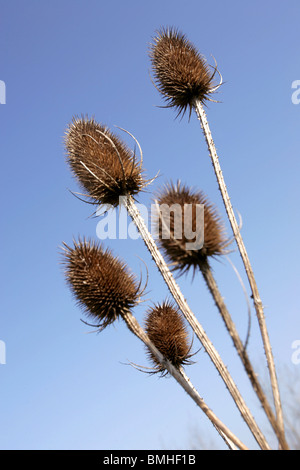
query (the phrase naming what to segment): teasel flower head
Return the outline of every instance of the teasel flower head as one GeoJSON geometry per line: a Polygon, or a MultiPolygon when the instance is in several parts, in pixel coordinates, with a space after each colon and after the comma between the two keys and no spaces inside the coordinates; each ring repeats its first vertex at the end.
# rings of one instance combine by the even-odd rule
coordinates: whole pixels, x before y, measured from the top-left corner
{"type": "MultiPolygon", "coordinates": [[[[137,194],[144,186],[144,181],[142,175],[142,153],[140,163],[137,162],[135,154],[129,148],[122,140],[104,125],[96,122],[94,118],[82,117],[83,118],[74,117],[66,130],[65,137],[66,158],[72,172],[85,192],[85,196],[94,204],[109,204],[114,206],[118,206],[120,196],[133,195],[137,194]]],[[[138,143],[136,139],[128,131],[124,131],[128,134],[138,143]]]]}
{"type": "Polygon", "coordinates": [[[159,191],[156,199],[158,214],[154,221],[161,248],[174,270],[178,270],[181,274],[192,269],[195,273],[195,269],[207,267],[210,259],[225,254],[225,247],[229,244],[225,234],[225,229],[216,209],[208,200],[205,194],[200,191],[194,191],[188,187],[183,185],[178,181],[176,185],[172,183],[167,184],[159,191]],[[199,220],[197,220],[197,205],[204,205],[204,227],[199,225],[199,220]],[[198,249],[190,249],[197,239],[200,230],[204,236],[202,247],[198,249]],[[177,212],[171,211],[172,205],[177,212]]]}
{"type": "MultiPolygon", "coordinates": [[[[190,358],[193,355],[190,353],[192,345],[189,340],[189,336],[184,322],[183,317],[177,307],[172,303],[168,301],[164,301],[163,303],[154,305],[147,313],[145,323],[145,330],[152,342],[164,357],[175,367],[179,369],[185,365],[191,364],[190,358]]],[[[149,358],[154,366],[153,373],[160,373],[165,376],[168,372],[149,349],[149,358]]]]}
{"type": "Polygon", "coordinates": [[[86,315],[93,318],[97,323],[91,326],[97,327],[100,331],[120,317],[126,312],[130,311],[138,302],[141,294],[140,285],[125,263],[113,255],[109,249],[104,249],[102,245],[93,241],[80,240],[74,242],[74,247],[70,247],[64,243],[62,254],[63,258],[62,262],[65,269],[65,278],[78,304],[83,310],[86,315]]]}
{"type": "Polygon", "coordinates": [[[188,40],[184,34],[173,28],[162,28],[157,34],[153,42],[150,46],[150,57],[154,79],[154,83],[158,90],[164,97],[167,103],[167,107],[173,107],[178,109],[178,114],[184,114],[188,108],[191,113],[195,99],[204,103],[218,87],[212,83],[218,66],[213,67],[212,72],[206,61],[200,54],[192,43],[188,40]]]}

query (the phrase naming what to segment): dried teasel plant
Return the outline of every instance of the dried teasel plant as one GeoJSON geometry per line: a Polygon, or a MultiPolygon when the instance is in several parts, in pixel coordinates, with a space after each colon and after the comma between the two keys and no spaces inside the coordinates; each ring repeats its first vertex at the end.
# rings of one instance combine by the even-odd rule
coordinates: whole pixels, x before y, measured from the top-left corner
{"type": "Polygon", "coordinates": [[[173,364],[170,357],[164,357],[164,351],[159,351],[148,335],[143,330],[131,312],[142,293],[135,277],[124,262],[114,256],[109,249],[104,249],[103,246],[92,241],[82,240],[74,241],[74,246],[70,247],[64,243],[62,254],[66,280],[78,304],[88,316],[92,317],[98,323],[94,325],[100,331],[112,323],[118,318],[122,318],[131,332],[135,334],[146,346],[152,358],[155,358],[156,364],[160,364],[160,368],[170,373],[191,397],[207,416],[215,427],[230,449],[236,449],[235,445],[242,450],[248,449],[216,416],[205,403],[183,372],[178,371],[178,364],[173,364]]]}
{"type": "MultiPolygon", "coordinates": [[[[117,206],[123,204],[137,227],[161,274],[176,304],[202,344],[227,387],[244,419],[261,449],[270,448],[222,360],[197,319],[189,307],[169,268],[147,228],[134,202],[136,196],[148,183],[143,177],[141,148],[134,136],[126,131],[135,141],[140,151],[141,161],[137,162],[135,153],[118,137],[105,126],[97,123],[94,119],[74,117],[66,132],[65,143],[68,164],[84,192],[83,196],[91,203],[117,206]]],[[[131,312],[142,294],[140,284],[123,263],[100,245],[80,241],[74,243],[74,249],[64,245],[65,268],[67,280],[76,299],[87,315],[96,319],[95,327],[102,329],[119,318],[123,319],[129,328],[149,349],[155,370],[163,374],[170,373],[183,387],[211,420],[230,448],[234,448],[234,444],[243,449],[247,448],[215,417],[186,377],[182,366],[189,361],[190,352],[183,333],[177,337],[173,328],[173,342],[169,339],[169,350],[162,353],[157,346],[163,350],[163,344],[158,342],[158,333],[150,338],[155,330],[154,323],[146,334],[131,312]]],[[[278,386],[260,299],[252,270],[231,205],[213,141],[203,107],[207,101],[215,101],[210,97],[219,87],[223,80],[216,66],[210,66],[183,34],[174,28],[167,28],[159,31],[150,48],[150,54],[156,87],[167,101],[167,106],[176,108],[178,115],[194,109],[200,120],[225,206],[247,273],[261,330],[272,382],[277,416],[274,420],[281,447],[285,448],[284,434],[278,386]],[[212,83],[217,72],[221,78],[220,84],[212,83]]],[[[173,259],[177,252],[176,267],[182,271],[199,267],[213,295],[219,309],[226,313],[226,307],[211,276],[209,258],[222,255],[227,243],[221,230],[218,235],[214,234],[197,254],[183,251],[182,243],[173,244],[173,259]]],[[[222,226],[212,207],[205,219],[211,215],[211,226],[222,226]]],[[[166,331],[177,322],[173,319],[166,331]]],[[[171,253],[166,251],[166,258],[172,258],[171,253]]],[[[227,322],[230,317],[227,311],[227,322]]]]}
{"type": "MultiPolygon", "coordinates": [[[[193,108],[200,122],[225,208],[244,266],[251,290],[256,314],[267,362],[272,389],[278,427],[282,436],[281,440],[285,441],[284,425],[281,401],[274,359],[264,313],[263,305],[250,261],[229,196],[227,188],[220,165],[219,159],[204,108],[205,101],[209,98],[209,93],[216,91],[222,82],[215,87],[211,86],[206,89],[206,93],[198,93],[196,87],[189,87],[190,93],[183,93],[189,84],[189,77],[196,77],[201,63],[191,59],[201,56],[196,49],[184,35],[173,28],[167,28],[160,31],[157,35],[150,49],[150,57],[156,82],[156,87],[167,102],[169,107],[179,108],[180,112],[189,108],[191,113],[193,108]],[[178,101],[180,97],[184,97],[185,101],[178,101]]],[[[216,66],[214,73],[218,71],[216,66]]],[[[211,80],[207,83],[211,84],[211,80]]]]}
{"type": "MultiPolygon", "coordinates": [[[[134,316],[130,313],[126,313],[124,319],[130,331],[134,333],[145,345],[149,355],[155,365],[155,372],[159,372],[163,375],[170,374],[181,386],[206,415],[226,444],[230,450],[248,450],[247,446],[223,423],[207,405],[204,400],[199,394],[185,373],[182,367],[183,363],[188,364],[188,357],[185,343],[183,346],[183,332],[181,330],[176,342],[177,346],[182,348],[180,360],[181,364],[179,364],[179,356],[175,357],[174,343],[172,343],[173,347],[171,347],[173,354],[162,345],[156,334],[153,335],[153,328],[148,324],[148,328],[150,335],[141,327],[134,316]],[[159,351],[158,347],[162,348],[159,351]],[[184,357],[181,356],[183,352],[184,357]],[[164,353],[168,355],[166,357],[164,353]]],[[[148,321],[149,319],[149,311],[148,313],[148,321]]]]}
{"type": "Polygon", "coordinates": [[[189,324],[210,358],[225,384],[242,416],[249,428],[261,449],[266,450],[270,449],[266,439],[257,424],[239,390],[223,361],[220,355],[207,335],[200,322],[190,308],[182,292],[159,249],[138,210],[133,200],[130,196],[122,201],[124,205],[136,226],[144,242],[159,270],[174,300],[189,324]]]}
{"type": "Polygon", "coordinates": [[[286,446],[287,444],[278,428],[276,418],[255,372],[245,348],[225,303],[224,299],[220,292],[212,270],[210,260],[225,253],[228,242],[226,238],[224,225],[215,207],[210,202],[204,192],[192,190],[178,181],[176,185],[171,182],[159,190],[156,201],[158,209],[158,213],[155,223],[160,245],[171,266],[182,274],[192,269],[194,276],[197,269],[200,271],[219,311],[252,385],[282,446],[286,446]],[[185,207],[189,205],[193,208],[200,204],[204,205],[204,227],[198,227],[195,210],[186,211],[185,207]],[[190,250],[186,248],[188,243],[192,242],[197,236],[197,231],[204,231],[204,239],[203,246],[197,250],[190,250]],[[176,219],[175,212],[169,209],[176,207],[180,207],[180,217],[176,220],[182,225],[176,237],[175,228],[176,219]],[[195,234],[191,240],[185,235],[187,226],[193,229],[186,232],[195,234]],[[166,227],[169,235],[163,238],[163,227],[166,227]],[[162,210],[165,206],[168,210],[162,210]]]}
{"type": "MultiPolygon", "coordinates": [[[[164,301],[163,303],[155,305],[149,309],[146,315],[145,326],[145,330],[152,342],[162,354],[174,367],[180,370],[183,366],[191,364],[191,350],[192,344],[189,340],[188,332],[182,316],[177,307],[171,301],[164,301]]],[[[165,368],[150,351],[149,357],[154,366],[154,373],[160,373],[164,375],[168,372],[165,368]]]]}
{"type": "MultiPolygon", "coordinates": [[[[136,206],[131,188],[126,187],[126,178],[123,174],[122,184],[115,185],[116,180],[108,171],[108,167],[104,170],[104,163],[109,155],[108,161],[114,158],[117,163],[123,161],[117,146],[112,138],[105,137],[106,148],[89,135],[85,136],[85,132],[82,132],[80,123],[79,140],[83,145],[73,146],[74,139],[69,137],[71,132],[67,131],[66,145],[67,151],[67,160],[76,177],[87,192],[86,196],[91,198],[93,204],[108,204],[117,205],[117,201],[125,207],[137,228],[170,291],[171,295],[205,349],[228,389],[240,412],[257,442],[262,449],[269,449],[268,444],[231,376],[216,349],[211,342],[203,328],[189,307],[180,289],[159,250],[136,206]],[[95,168],[109,177],[103,186],[103,179],[90,169],[95,168]],[[89,143],[91,139],[97,145],[90,148],[89,143]],[[82,135],[88,139],[81,140],[82,135]],[[81,172],[82,166],[85,171],[81,172]]],[[[98,123],[93,120],[93,127],[96,133],[103,137],[103,131],[98,132],[98,123]]],[[[125,131],[132,136],[140,148],[138,142],[129,132],[125,131]]],[[[140,188],[149,183],[144,181],[140,188]]],[[[107,128],[105,135],[109,133],[107,128]]],[[[134,157],[131,163],[135,162],[134,157]]]]}

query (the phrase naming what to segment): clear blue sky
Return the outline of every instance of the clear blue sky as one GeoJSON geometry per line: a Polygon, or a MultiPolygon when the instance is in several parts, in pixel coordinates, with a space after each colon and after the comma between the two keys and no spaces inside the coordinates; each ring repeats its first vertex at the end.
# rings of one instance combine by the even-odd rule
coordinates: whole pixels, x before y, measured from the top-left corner
{"type": "MultiPolygon", "coordinates": [[[[65,128],[74,114],[89,114],[110,126],[118,125],[131,131],[143,146],[145,173],[152,178],[160,169],[160,176],[139,201],[150,204],[152,191],[167,180],[180,178],[184,183],[203,190],[225,215],[197,117],[177,121],[173,110],[159,108],[163,103],[149,76],[148,44],[159,26],[174,25],[183,31],[212,64],[215,57],[225,82],[218,96],[221,103],[210,103],[207,112],[234,208],[243,218],[243,233],[263,301],[276,363],[283,370],[288,367],[299,373],[300,366],[292,363],[292,343],[300,338],[299,299],[299,143],[300,106],[292,103],[292,81],[300,80],[299,39],[299,1],[202,1],[154,0],[150,2],[86,0],[18,1],[0,2],[0,79],[6,83],[6,104],[0,106],[1,202],[1,286],[0,339],[6,344],[6,364],[0,364],[0,449],[152,449],[189,448],[196,428],[206,443],[224,446],[203,414],[173,380],[148,376],[123,363],[130,361],[149,366],[143,345],[119,322],[98,335],[80,321],[82,317],[66,286],[59,262],[58,248],[62,241],[68,242],[79,235],[96,238],[97,219],[89,218],[91,207],[77,200],[68,190],[79,190],[65,163],[62,139],[65,128]]],[[[264,429],[265,422],[211,298],[199,275],[178,280],[190,305],[217,348],[264,429]]],[[[200,393],[217,415],[251,447],[255,445],[217,374],[202,348],[187,372],[200,393]]],[[[137,272],[146,270],[139,257],[146,262],[149,272],[148,294],[145,302],[134,311],[140,323],[150,302],[162,301],[168,293],[141,240],[107,240],[107,244],[137,272]]],[[[247,307],[241,287],[227,260],[213,263],[216,278],[243,339],[247,329],[247,307]]],[[[265,361],[253,311],[249,353],[260,373],[264,376],[265,361]]],[[[229,255],[240,271],[248,288],[237,252],[229,255]]]]}

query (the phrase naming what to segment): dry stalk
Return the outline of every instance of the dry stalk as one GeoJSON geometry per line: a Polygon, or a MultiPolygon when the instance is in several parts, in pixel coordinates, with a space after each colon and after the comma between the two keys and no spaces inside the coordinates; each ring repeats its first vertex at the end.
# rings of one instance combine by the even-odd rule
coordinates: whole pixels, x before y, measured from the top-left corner
{"type": "Polygon", "coordinates": [[[271,384],[275,407],[278,426],[282,435],[282,441],[284,438],[284,426],[282,409],[278,384],[274,360],[269,337],[264,315],[263,306],[259,293],[253,271],[250,262],[229,197],[226,185],[223,176],[215,146],[211,133],[204,108],[200,100],[196,99],[194,102],[194,108],[201,125],[205,137],[209,152],[216,176],[219,187],[225,207],[233,232],[246,272],[252,292],[252,296],[261,334],[269,370],[271,384]]]}
{"type": "Polygon", "coordinates": [[[287,449],[289,448],[284,435],[280,430],[275,416],[270,406],[266,396],[260,384],[252,365],[246,350],[237,331],[234,323],[226,306],[222,296],[221,295],[211,269],[208,263],[206,267],[202,266],[201,271],[207,286],[212,296],[226,326],[227,330],[231,337],[238,354],[243,364],[254,390],[257,395],[273,429],[281,445],[282,449],[287,449]]]}
{"type": "Polygon", "coordinates": [[[189,307],[184,297],[171,272],[165,262],[155,242],[137,208],[132,197],[130,196],[120,198],[133,221],[138,229],[141,236],[167,285],[170,292],[178,306],[203,346],[218,371],[235,402],[241,414],[261,449],[266,450],[271,450],[265,438],[254,419],[231,376],[228,371],[219,354],[207,336],[203,328],[189,307]]]}

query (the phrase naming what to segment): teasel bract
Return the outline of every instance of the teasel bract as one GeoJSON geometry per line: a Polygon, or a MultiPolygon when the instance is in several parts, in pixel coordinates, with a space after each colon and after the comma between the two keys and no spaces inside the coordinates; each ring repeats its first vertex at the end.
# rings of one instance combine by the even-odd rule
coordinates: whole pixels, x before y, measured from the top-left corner
{"type": "Polygon", "coordinates": [[[62,260],[65,270],[65,278],[78,304],[83,310],[86,315],[93,318],[96,322],[95,326],[101,330],[132,309],[137,304],[141,294],[140,289],[140,284],[124,262],[112,254],[109,248],[104,249],[102,245],[93,241],[83,240],[79,239],[78,241],[74,241],[74,247],[70,247],[64,243],[63,245],[62,260]]]}
{"type": "Polygon", "coordinates": [[[145,183],[142,174],[141,162],[137,162],[135,153],[114,133],[104,125],[97,122],[93,118],[83,117],[82,118],[74,117],[72,121],[67,128],[65,138],[66,158],[72,172],[85,192],[85,196],[90,199],[90,202],[97,204],[109,204],[113,206],[119,206],[119,197],[129,195],[135,195],[142,189],[145,183]]]}
{"type": "Polygon", "coordinates": [[[156,198],[158,214],[155,221],[156,230],[159,238],[160,245],[167,259],[172,265],[174,269],[184,273],[191,269],[195,272],[196,268],[205,269],[209,263],[209,259],[219,256],[225,253],[225,249],[227,242],[225,235],[225,229],[217,210],[209,201],[207,197],[203,192],[193,190],[178,181],[175,185],[172,181],[159,190],[156,198]],[[188,244],[194,242],[197,236],[197,231],[203,231],[204,237],[203,246],[199,249],[187,249],[188,244]],[[204,227],[197,226],[197,216],[196,218],[197,205],[204,205],[204,227]],[[179,220],[173,210],[164,210],[165,207],[171,209],[173,205],[173,208],[179,207],[179,220]],[[186,233],[195,233],[192,239],[188,238],[186,233]],[[169,231],[169,236],[164,237],[163,234],[166,229],[169,231]],[[180,230],[175,226],[177,221],[180,225],[180,230]],[[191,210],[185,210],[189,206],[191,210]]]}
{"type": "MultiPolygon", "coordinates": [[[[145,323],[145,330],[152,342],[160,352],[175,368],[179,369],[183,366],[191,363],[190,358],[191,344],[189,340],[188,332],[182,316],[179,310],[171,301],[166,301],[160,304],[157,304],[150,308],[147,313],[145,323]]],[[[154,371],[165,375],[167,371],[154,355],[149,350],[149,357],[154,366],[154,371]]]]}
{"type": "Polygon", "coordinates": [[[176,29],[172,28],[163,28],[158,31],[153,43],[151,44],[149,53],[152,65],[155,85],[168,103],[167,107],[173,107],[177,109],[179,114],[183,114],[189,109],[191,113],[195,100],[199,100],[204,103],[216,89],[213,80],[217,69],[214,66],[212,71],[203,56],[198,52],[196,48],[186,37],[186,36],[176,29]]]}

